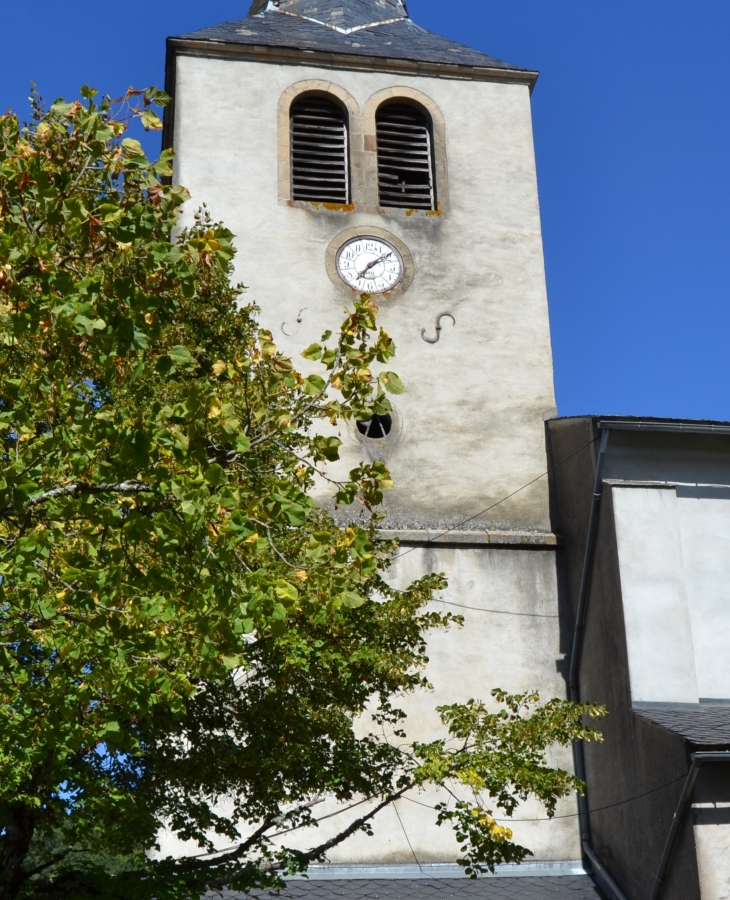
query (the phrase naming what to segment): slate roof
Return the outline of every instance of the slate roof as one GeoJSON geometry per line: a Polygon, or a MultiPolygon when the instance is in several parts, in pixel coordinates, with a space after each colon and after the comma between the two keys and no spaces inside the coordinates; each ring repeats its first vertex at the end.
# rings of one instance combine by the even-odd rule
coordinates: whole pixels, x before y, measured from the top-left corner
{"type": "MultiPolygon", "coordinates": [[[[312,881],[292,881],[285,892],[278,895],[282,900],[599,900],[602,896],[588,876],[572,876],[568,877],[508,877],[482,878],[475,881],[465,878],[455,879],[312,881]]],[[[244,900],[245,894],[223,893],[221,897],[231,900],[244,900]]],[[[260,894],[260,900],[266,900],[272,895],[260,894]]]]}
{"type": "Polygon", "coordinates": [[[717,747],[730,746],[730,703],[721,704],[703,703],[696,706],[681,704],[648,704],[634,707],[634,712],[643,718],[671,732],[679,735],[696,747],[717,747]]]}
{"type": "Polygon", "coordinates": [[[214,26],[180,36],[180,39],[317,51],[353,55],[518,71],[525,71],[488,55],[422,29],[410,19],[403,0],[279,0],[276,6],[266,0],[255,0],[247,18],[214,26]]]}

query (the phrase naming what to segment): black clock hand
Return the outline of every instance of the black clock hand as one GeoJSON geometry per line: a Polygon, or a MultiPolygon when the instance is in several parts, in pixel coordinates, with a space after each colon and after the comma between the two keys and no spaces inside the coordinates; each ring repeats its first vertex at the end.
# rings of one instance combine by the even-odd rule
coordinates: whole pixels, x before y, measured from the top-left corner
{"type": "Polygon", "coordinates": [[[365,275],[368,271],[378,264],[386,259],[393,254],[393,251],[389,251],[389,252],[374,260],[368,264],[366,266],[362,271],[358,271],[358,275],[361,277],[365,275]]]}

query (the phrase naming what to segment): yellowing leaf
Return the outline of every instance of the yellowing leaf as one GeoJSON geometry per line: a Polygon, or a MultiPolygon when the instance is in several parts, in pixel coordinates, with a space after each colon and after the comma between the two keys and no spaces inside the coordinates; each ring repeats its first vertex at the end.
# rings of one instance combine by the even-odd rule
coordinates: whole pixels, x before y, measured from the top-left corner
{"type": "Polygon", "coordinates": [[[146,110],[140,116],[143,127],[147,130],[162,130],[163,124],[157,115],[151,110],[146,110]]]}
{"type": "Polygon", "coordinates": [[[213,374],[215,377],[219,377],[226,372],[227,368],[227,364],[222,360],[218,360],[213,364],[212,369],[213,374]]]}
{"type": "Polygon", "coordinates": [[[140,142],[131,138],[125,138],[122,142],[122,149],[125,156],[129,158],[137,158],[144,157],[145,155],[143,148],[140,142]]]}
{"type": "Polygon", "coordinates": [[[207,414],[209,418],[216,418],[220,416],[222,411],[222,408],[219,400],[215,398],[209,403],[207,414]]]}

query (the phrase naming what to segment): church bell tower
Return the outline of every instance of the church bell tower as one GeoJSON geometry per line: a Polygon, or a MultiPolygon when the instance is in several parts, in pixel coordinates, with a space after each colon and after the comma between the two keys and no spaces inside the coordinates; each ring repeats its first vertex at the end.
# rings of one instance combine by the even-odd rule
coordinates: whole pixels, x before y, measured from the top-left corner
{"type": "MultiPolygon", "coordinates": [[[[165,123],[165,142],[176,149],[176,181],[191,190],[191,210],[203,204],[236,234],[237,273],[281,349],[306,366],[299,352],[343,319],[343,310],[363,291],[372,294],[379,308],[379,321],[398,346],[393,366],[406,386],[391,415],[341,432],[344,470],[364,459],[381,459],[390,467],[396,487],[386,497],[386,535],[399,538],[405,553],[395,565],[394,578],[408,580],[430,571],[445,571],[451,585],[437,604],[464,616],[466,627],[433,636],[429,651],[434,692],[407,700],[409,737],[426,740],[438,731],[436,705],[488,697],[495,686],[516,693],[537,688],[545,698],[565,696],[564,647],[559,627],[555,537],[550,530],[544,421],[556,413],[530,98],[538,75],[423,30],[410,19],[404,0],[255,0],[246,18],[168,40],[167,86],[174,99],[165,123]]],[[[354,867],[448,865],[459,855],[456,843],[419,804],[405,798],[375,821],[375,837],[357,836],[332,854],[331,864],[354,867]]],[[[514,821],[515,839],[532,849],[540,866],[564,866],[581,855],[573,800],[549,823],[541,806],[522,806],[514,821]]],[[[418,802],[433,806],[438,798],[419,795],[418,802]]]]}

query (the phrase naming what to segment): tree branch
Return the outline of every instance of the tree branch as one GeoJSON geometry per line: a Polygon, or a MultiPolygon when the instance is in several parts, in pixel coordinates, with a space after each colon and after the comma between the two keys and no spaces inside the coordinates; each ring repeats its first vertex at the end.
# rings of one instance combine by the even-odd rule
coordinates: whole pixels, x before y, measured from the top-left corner
{"type": "Polygon", "coordinates": [[[135,494],[143,492],[153,492],[149,486],[141,482],[132,480],[116,483],[108,483],[97,485],[87,484],[79,482],[54,488],[29,501],[28,506],[32,508],[50,500],[66,495],[72,497],[108,493],[135,494]]]}
{"type": "Polygon", "coordinates": [[[358,831],[381,811],[399,799],[415,785],[409,784],[397,792],[390,795],[366,815],[354,821],[350,826],[328,841],[299,856],[303,860],[310,863],[319,859],[329,850],[346,840],[358,831]]]}

